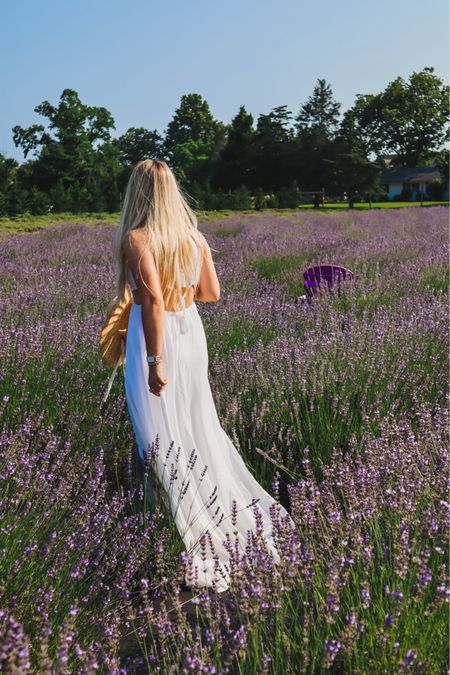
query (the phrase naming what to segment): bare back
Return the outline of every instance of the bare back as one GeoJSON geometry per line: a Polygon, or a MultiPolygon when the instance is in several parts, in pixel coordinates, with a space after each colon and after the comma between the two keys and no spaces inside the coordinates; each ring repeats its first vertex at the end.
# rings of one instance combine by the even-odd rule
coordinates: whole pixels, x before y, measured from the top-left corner
{"type": "MultiPolygon", "coordinates": [[[[210,302],[217,301],[220,297],[220,286],[212,257],[211,250],[208,243],[202,233],[200,233],[203,243],[200,252],[200,270],[197,288],[193,285],[187,286],[182,286],[181,291],[185,296],[185,308],[189,307],[193,301],[210,302]]],[[[137,252],[143,244],[143,235],[137,230],[133,230],[133,239],[124,240],[124,250],[127,264],[135,280],[137,277],[137,271],[135,268],[135,261],[137,252]]],[[[132,290],[134,303],[138,305],[142,304],[142,290],[138,287],[132,290]]],[[[177,311],[177,307],[165,307],[166,311],[177,311]]]]}

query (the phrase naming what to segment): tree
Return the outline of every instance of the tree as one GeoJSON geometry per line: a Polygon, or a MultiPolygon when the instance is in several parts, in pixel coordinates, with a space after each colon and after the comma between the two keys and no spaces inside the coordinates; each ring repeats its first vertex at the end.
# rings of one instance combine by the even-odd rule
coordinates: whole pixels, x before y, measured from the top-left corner
{"type": "Polygon", "coordinates": [[[121,195],[121,203],[133,167],[139,161],[145,158],[160,158],[165,159],[164,154],[163,139],[157,130],[150,131],[142,127],[131,127],[122,135],[112,140],[112,144],[118,151],[118,156],[121,166],[118,182],[121,195]]]}
{"type": "Polygon", "coordinates": [[[119,151],[119,160],[125,166],[133,166],[139,161],[145,158],[151,158],[153,157],[162,158],[164,154],[163,143],[163,139],[157,130],[150,131],[142,127],[131,127],[122,135],[112,141],[119,151]]]}
{"type": "Polygon", "coordinates": [[[19,193],[20,191],[17,181],[18,163],[14,158],[8,158],[4,155],[0,153],[0,216],[8,215],[17,213],[17,206],[20,201],[19,193]]]}
{"type": "Polygon", "coordinates": [[[295,136],[290,164],[293,168],[292,177],[306,190],[318,190],[326,186],[328,191],[333,181],[330,171],[332,167],[326,161],[333,149],[333,144],[341,104],[334,100],[331,88],[324,79],[318,79],[312,94],[307,101],[301,108],[294,121],[295,136]]]}
{"type": "Polygon", "coordinates": [[[12,158],[8,158],[4,155],[0,153],[0,193],[6,193],[9,188],[13,185],[16,179],[17,174],[18,162],[12,158]]]}
{"type": "Polygon", "coordinates": [[[212,177],[211,184],[213,188],[233,189],[241,185],[247,184],[252,165],[253,145],[255,133],[253,126],[253,116],[247,112],[244,106],[241,105],[237,114],[232,120],[231,124],[227,128],[227,141],[218,158],[215,171],[212,177]]]}
{"type": "Polygon", "coordinates": [[[440,150],[442,144],[450,139],[449,118],[449,88],[434,74],[434,68],[426,67],[420,72],[413,72],[407,83],[401,76],[390,83],[383,92],[375,95],[358,95],[352,113],[359,134],[370,150],[378,155],[391,153],[395,153],[398,159],[397,165],[412,167],[430,163],[435,153],[440,150]]]}
{"type": "Polygon", "coordinates": [[[176,110],[172,119],[167,126],[164,142],[164,151],[180,181],[187,183],[197,181],[203,184],[207,183],[220,152],[226,141],[226,127],[222,122],[215,120],[210,111],[208,103],[198,94],[193,93],[182,96],[180,105],[176,110]]]}
{"type": "Polygon", "coordinates": [[[282,187],[287,185],[293,180],[292,171],[291,153],[294,137],[291,125],[292,112],[288,111],[286,105],[275,107],[268,115],[261,114],[258,118],[256,132],[254,136],[254,166],[249,179],[252,187],[261,187],[268,191],[275,191],[282,187]]]}
{"type": "Polygon", "coordinates": [[[344,142],[355,151],[360,152],[358,153],[367,158],[370,154],[370,144],[361,132],[358,120],[358,103],[352,108],[351,108],[344,113],[339,129],[336,134],[335,138],[340,142],[344,142]]]}
{"type": "Polygon", "coordinates": [[[324,171],[327,176],[327,190],[334,195],[341,195],[346,192],[349,198],[349,206],[352,206],[357,193],[361,196],[368,192],[377,192],[380,169],[376,162],[371,162],[356,145],[350,145],[345,139],[337,137],[331,147],[328,155],[324,160],[324,171]]]}
{"type": "Polygon", "coordinates": [[[33,125],[28,128],[23,128],[18,125],[13,128],[13,138],[15,145],[23,148],[25,158],[32,151],[35,158],[29,162],[27,175],[30,183],[46,193],[60,184],[70,197],[66,208],[71,208],[70,199],[75,206],[80,202],[77,195],[83,193],[87,196],[83,200],[84,206],[93,210],[108,209],[116,209],[118,204],[118,194],[117,177],[120,171],[120,165],[118,159],[119,151],[112,143],[110,131],[115,126],[113,118],[106,108],[85,105],[80,100],[77,92],[71,89],[65,89],[61,95],[59,105],[55,107],[46,101],[35,107],[34,111],[48,119],[48,130],[42,125],[33,125]]]}
{"type": "Polygon", "coordinates": [[[449,179],[449,152],[448,148],[445,148],[440,151],[434,155],[433,159],[433,163],[438,167],[442,175],[443,180],[448,183],[449,179]]]}
{"type": "Polygon", "coordinates": [[[301,108],[295,119],[295,126],[299,137],[309,131],[314,131],[317,139],[329,140],[333,138],[338,124],[339,112],[341,104],[333,99],[333,94],[330,85],[327,85],[325,79],[318,79],[318,83],[314,88],[313,93],[307,101],[301,108]]]}
{"type": "Polygon", "coordinates": [[[378,160],[373,162],[368,159],[369,147],[359,132],[354,109],[349,109],[344,115],[333,142],[330,146],[327,154],[323,159],[323,165],[327,178],[327,190],[334,195],[341,195],[346,192],[349,198],[349,206],[352,206],[356,195],[371,192],[378,193],[381,189],[379,181],[381,166],[378,160]]]}

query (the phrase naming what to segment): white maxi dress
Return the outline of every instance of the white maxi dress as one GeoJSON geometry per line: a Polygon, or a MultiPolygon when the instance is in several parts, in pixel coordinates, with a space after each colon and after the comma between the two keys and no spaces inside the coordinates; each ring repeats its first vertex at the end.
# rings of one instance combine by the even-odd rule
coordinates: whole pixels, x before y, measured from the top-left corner
{"type": "MultiPolygon", "coordinates": [[[[140,458],[145,461],[164,492],[177,528],[189,555],[185,581],[191,587],[212,586],[218,593],[227,590],[229,583],[229,551],[224,545],[227,534],[234,549],[237,529],[241,556],[245,552],[248,531],[256,528],[252,505],[254,500],[263,520],[263,536],[276,563],[281,560],[273,540],[270,507],[276,504],[280,514],[294,528],[294,524],[288,512],[261,486],[248,469],[242,457],[221,425],[216,409],[208,377],[208,355],[205,331],[195,301],[187,308],[183,297],[181,311],[165,311],[162,359],[163,371],[168,380],[159,397],[151,393],[148,386],[149,367],[146,361],[146,347],[142,323],[142,306],[132,303],[126,341],[126,359],[124,369],[125,395],[140,458]],[[234,526],[232,520],[233,499],[235,503],[234,526]]],[[[137,287],[131,271],[127,268],[128,280],[132,289],[137,287]]],[[[199,272],[199,249],[195,246],[197,253],[197,280],[199,272]]],[[[186,287],[181,270],[180,285],[186,287]]]]}

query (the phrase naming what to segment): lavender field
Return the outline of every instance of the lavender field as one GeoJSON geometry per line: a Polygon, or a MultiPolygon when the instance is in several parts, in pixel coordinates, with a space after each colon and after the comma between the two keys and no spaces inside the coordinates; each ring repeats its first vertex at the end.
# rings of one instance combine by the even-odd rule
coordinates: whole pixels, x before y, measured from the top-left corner
{"type": "Polygon", "coordinates": [[[110,372],[100,361],[97,344],[105,310],[114,293],[111,249],[114,231],[113,225],[60,224],[33,234],[3,236],[0,251],[1,320],[0,351],[0,671],[8,673],[447,673],[448,598],[447,538],[448,512],[448,207],[436,207],[323,214],[237,216],[198,225],[211,244],[222,291],[219,303],[197,303],[208,339],[210,380],[219,417],[257,479],[290,510],[297,530],[289,533],[274,513],[274,527],[285,564],[275,567],[264,547],[255,513],[257,536],[249,540],[248,556],[234,555],[231,591],[222,597],[201,589],[194,597],[180,590],[187,558],[173,522],[160,510],[151,515],[133,468],[134,437],[124,398],[123,374],[120,369],[106,403],[101,403],[110,372]],[[330,262],[348,266],[356,276],[341,292],[303,302],[303,272],[310,264],[330,262]]]}

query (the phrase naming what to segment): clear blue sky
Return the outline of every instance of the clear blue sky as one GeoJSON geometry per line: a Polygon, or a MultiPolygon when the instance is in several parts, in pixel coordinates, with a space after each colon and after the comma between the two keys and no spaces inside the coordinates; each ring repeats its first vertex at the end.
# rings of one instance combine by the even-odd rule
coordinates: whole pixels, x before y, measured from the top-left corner
{"type": "Polygon", "coordinates": [[[113,115],[117,126],[112,135],[118,136],[132,126],[142,126],[163,133],[183,94],[197,92],[207,100],[215,117],[228,124],[242,104],[255,117],[279,105],[285,105],[295,114],[311,94],[318,78],[323,78],[331,85],[335,99],[342,103],[341,113],[352,106],[356,94],[377,93],[398,76],[405,78],[429,65],[446,84],[449,80],[449,19],[448,0],[375,0],[128,0],[0,0],[0,85],[3,101],[0,111],[0,151],[21,161],[24,155],[13,144],[11,128],[15,125],[27,126],[46,121],[34,112],[34,107],[46,99],[56,106],[64,88],[76,89],[83,103],[106,107],[113,115]]]}

